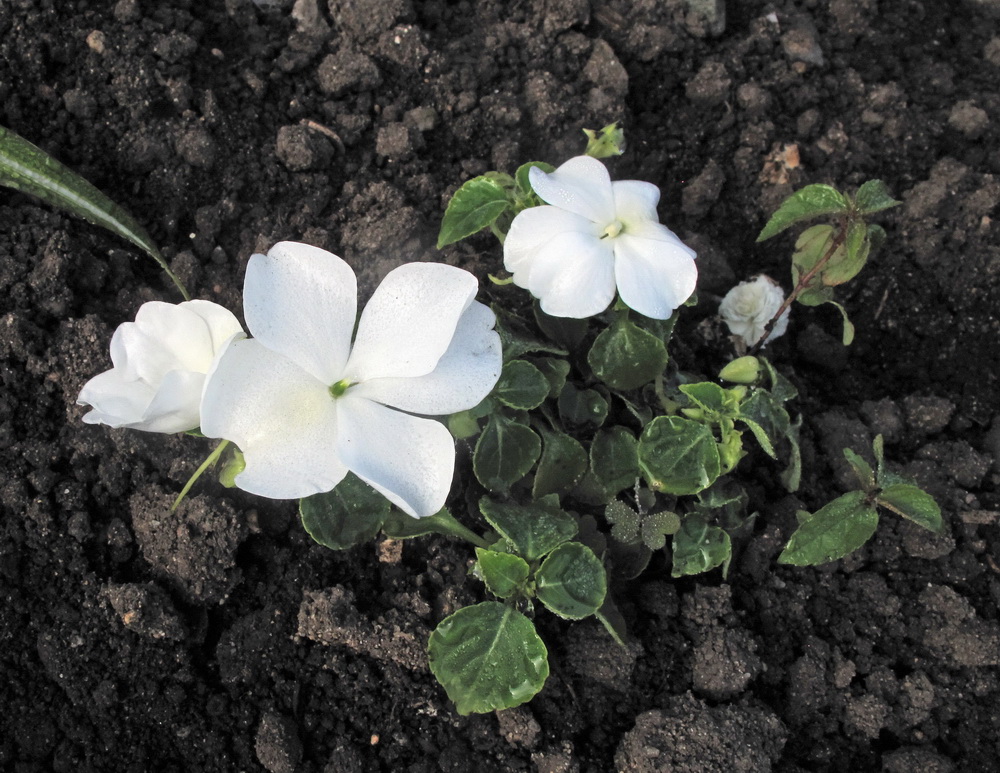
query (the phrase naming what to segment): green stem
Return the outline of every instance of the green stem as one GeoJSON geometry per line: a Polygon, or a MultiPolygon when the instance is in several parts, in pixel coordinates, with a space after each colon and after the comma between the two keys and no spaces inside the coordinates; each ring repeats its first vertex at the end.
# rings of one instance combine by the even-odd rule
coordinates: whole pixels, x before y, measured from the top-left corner
{"type": "Polygon", "coordinates": [[[481,548],[487,549],[491,546],[487,541],[463,525],[446,509],[443,509],[433,516],[435,520],[440,527],[440,533],[446,534],[464,539],[474,545],[481,548]]]}
{"type": "Polygon", "coordinates": [[[216,463],[227,446],[231,442],[227,440],[222,440],[212,452],[192,475],[187,482],[175,500],[169,511],[174,512],[203,473],[216,463]]]}

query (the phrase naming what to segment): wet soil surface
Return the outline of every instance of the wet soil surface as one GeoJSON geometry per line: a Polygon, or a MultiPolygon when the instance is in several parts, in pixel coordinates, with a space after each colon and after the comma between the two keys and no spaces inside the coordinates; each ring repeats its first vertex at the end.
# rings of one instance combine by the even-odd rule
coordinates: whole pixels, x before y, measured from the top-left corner
{"type": "MultiPolygon", "coordinates": [[[[581,151],[581,129],[623,120],[630,151],[610,163],[614,177],[646,179],[663,187],[660,217],[700,251],[701,302],[678,335],[705,342],[720,337],[716,302],[734,282],[767,270],[786,285],[790,237],[753,244],[768,212],[796,186],[825,181],[850,189],[877,176],[905,203],[884,217],[890,244],[840,296],[859,329],[853,347],[841,348],[836,311],[800,309],[769,355],[800,387],[806,479],[797,497],[781,495],[774,468],[747,463],[760,518],[724,582],[716,574],[673,582],[660,563],[615,593],[635,640],[624,652],[595,624],[541,623],[554,671],[532,704],[495,715],[457,717],[426,667],[423,642],[440,618],[482,593],[466,574],[470,551],[441,537],[334,553],[310,543],[291,503],[263,501],[206,481],[174,516],[167,505],[210,448],[202,441],[85,426],[75,400],[85,380],[108,367],[109,334],[147,299],[178,300],[154,263],[105,233],[12,192],[0,191],[0,769],[12,771],[678,771],[995,772],[1000,751],[1000,510],[998,454],[1000,259],[995,218],[1000,195],[1000,4],[992,0],[690,0],[559,0],[451,2],[440,0],[161,0],[3,0],[0,4],[0,122],[46,149],[128,207],[150,230],[193,293],[238,310],[245,261],[282,238],[307,241],[343,255],[357,269],[364,292],[401,261],[442,259],[484,274],[499,269],[498,250],[485,235],[437,254],[435,232],[447,197],[469,176],[538,158],[558,162],[581,151]],[[779,568],[774,561],[801,508],[815,509],[846,486],[840,450],[866,448],[882,432],[890,460],[933,492],[946,513],[945,534],[935,537],[887,516],[871,544],[847,559],[816,569],[779,568]]],[[[683,363],[709,373],[717,363],[683,363]]]]}

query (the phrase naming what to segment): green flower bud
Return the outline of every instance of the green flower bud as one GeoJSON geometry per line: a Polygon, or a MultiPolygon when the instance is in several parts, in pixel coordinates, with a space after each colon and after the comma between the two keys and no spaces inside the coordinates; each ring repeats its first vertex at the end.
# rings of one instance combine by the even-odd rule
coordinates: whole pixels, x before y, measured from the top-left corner
{"type": "Polygon", "coordinates": [[[748,355],[736,359],[726,365],[719,373],[719,378],[732,383],[745,384],[752,384],[756,382],[760,374],[760,363],[756,357],[748,355]]]}

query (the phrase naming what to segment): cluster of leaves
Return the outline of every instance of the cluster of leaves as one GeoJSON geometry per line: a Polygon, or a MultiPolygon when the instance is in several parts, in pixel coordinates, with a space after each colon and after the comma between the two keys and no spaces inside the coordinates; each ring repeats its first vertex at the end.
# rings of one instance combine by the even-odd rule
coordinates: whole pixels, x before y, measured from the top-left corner
{"type": "Polygon", "coordinates": [[[792,282],[794,289],[789,299],[807,306],[831,304],[839,310],[843,318],[842,342],[847,346],[853,341],[855,330],[843,306],[834,300],[834,288],[854,278],[862,269],[871,255],[884,244],[886,236],[883,227],[867,221],[872,215],[899,205],[881,180],[872,180],[861,185],[853,197],[825,184],[808,185],[789,196],[774,213],[757,238],[758,243],[772,238],[795,224],[819,217],[832,218],[834,222],[811,226],[798,237],[792,259],[792,282]]]}
{"type": "Polygon", "coordinates": [[[780,563],[798,565],[815,565],[839,559],[858,549],[873,536],[879,521],[878,508],[888,510],[932,532],[941,533],[943,526],[940,508],[932,497],[909,480],[885,469],[883,437],[879,434],[873,442],[873,453],[876,463],[875,469],[862,457],[851,449],[844,449],[843,454],[859,482],[859,488],[842,495],[812,514],[802,511],[798,513],[799,525],[779,558],[780,563]]]}

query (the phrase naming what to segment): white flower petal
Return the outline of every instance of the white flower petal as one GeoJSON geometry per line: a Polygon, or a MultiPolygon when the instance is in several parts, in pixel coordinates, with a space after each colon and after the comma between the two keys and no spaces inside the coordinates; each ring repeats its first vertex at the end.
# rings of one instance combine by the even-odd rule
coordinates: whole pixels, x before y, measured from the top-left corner
{"type": "Polygon", "coordinates": [[[330,386],[340,379],[350,351],[350,341],[356,316],[357,290],[355,273],[342,259],[322,249],[294,242],[280,242],[270,249],[267,255],[254,254],[248,264],[244,288],[244,312],[249,330],[260,343],[273,351],[283,354],[318,379],[330,386]]]}
{"type": "Polygon", "coordinates": [[[504,263],[506,269],[512,273],[524,270],[540,249],[551,240],[569,232],[578,232],[584,234],[593,234],[596,226],[584,217],[554,206],[543,205],[523,210],[513,219],[503,245],[504,263]]]}
{"type": "Polygon", "coordinates": [[[574,232],[564,234],[550,241],[527,266],[525,270],[514,274],[514,282],[527,289],[539,299],[542,310],[547,314],[558,317],[583,318],[603,312],[615,297],[614,259],[610,240],[601,240],[594,236],[574,232]]]}
{"type": "Polygon", "coordinates": [[[376,378],[423,376],[433,371],[453,339],[459,319],[472,302],[478,289],[477,279],[468,271],[444,264],[407,263],[389,272],[375,291],[362,313],[354,346],[342,376],[354,383],[376,378]]]}
{"type": "Polygon", "coordinates": [[[209,330],[204,319],[184,306],[155,301],[144,303],[137,312],[135,322],[121,324],[112,338],[112,360],[119,368],[119,360],[126,375],[143,380],[152,385],[158,384],[169,371],[180,369],[204,372],[210,367],[215,351],[209,330]]]}
{"type": "Polygon", "coordinates": [[[290,359],[274,352],[255,340],[236,340],[229,345],[208,377],[202,400],[201,429],[206,436],[226,439],[236,443],[245,456],[246,468],[234,478],[237,486],[251,493],[277,499],[293,499],[331,490],[345,477],[347,469],[338,456],[333,439],[338,431],[336,403],[327,386],[290,359]]]}
{"type": "Polygon", "coordinates": [[[454,473],[454,442],[448,430],[439,422],[406,414],[349,393],[337,400],[339,425],[336,446],[339,456],[351,471],[411,516],[424,517],[434,514],[444,506],[454,473]]]}
{"type": "Polygon", "coordinates": [[[156,393],[146,409],[142,423],[130,425],[134,428],[148,431],[168,433],[184,432],[198,427],[200,422],[200,401],[206,376],[202,373],[178,370],[166,373],[156,393]]]}
{"type": "Polygon", "coordinates": [[[578,156],[568,160],[551,173],[545,173],[537,167],[529,169],[529,180],[533,189],[543,201],[549,204],[582,216],[603,226],[615,220],[615,202],[609,173],[603,163],[589,156],[578,156]]]}
{"type": "MultiPolygon", "coordinates": [[[[192,312],[201,318],[207,326],[214,351],[218,352],[230,338],[243,332],[241,324],[233,313],[221,305],[208,301],[198,299],[181,303],[180,307],[192,312]]],[[[207,372],[207,367],[201,372],[207,372]]]]}
{"type": "MultiPolygon", "coordinates": [[[[623,233],[615,239],[615,274],[619,293],[624,303],[639,313],[654,319],[667,319],[694,291],[697,281],[697,269],[693,259],[694,253],[677,239],[656,240],[623,233]]],[[[673,236],[664,226],[662,230],[673,236]]]]}
{"type": "Polygon", "coordinates": [[[77,400],[78,404],[92,406],[93,410],[84,415],[83,422],[90,424],[103,424],[113,427],[132,426],[141,422],[148,406],[155,394],[154,388],[143,382],[125,377],[123,371],[117,368],[102,373],[90,379],[84,386],[77,400]]]}
{"type": "Polygon", "coordinates": [[[351,389],[351,396],[362,397],[409,412],[427,415],[447,415],[474,407],[492,390],[498,380],[502,366],[502,354],[500,338],[494,330],[495,316],[491,309],[479,302],[474,302],[460,318],[452,342],[432,372],[423,376],[411,378],[382,378],[366,381],[351,389]]]}
{"type": "Polygon", "coordinates": [[[648,182],[632,180],[614,181],[612,185],[617,219],[625,224],[636,223],[643,221],[658,222],[657,206],[660,196],[660,191],[658,187],[648,182]]]}

